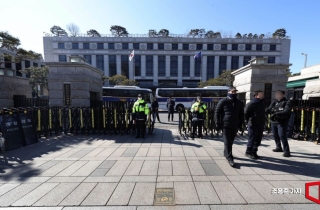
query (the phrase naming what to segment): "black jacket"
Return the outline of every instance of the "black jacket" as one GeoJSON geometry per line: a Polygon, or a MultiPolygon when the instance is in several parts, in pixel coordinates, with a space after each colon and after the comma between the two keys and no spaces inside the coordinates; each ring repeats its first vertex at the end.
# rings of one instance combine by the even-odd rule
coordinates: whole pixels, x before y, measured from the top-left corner
{"type": "Polygon", "coordinates": [[[157,112],[159,107],[158,101],[153,101],[151,106],[152,108],[152,110],[153,112],[157,112]]]}
{"type": "Polygon", "coordinates": [[[273,101],[270,105],[266,110],[266,113],[271,115],[270,120],[274,123],[288,123],[288,122],[290,118],[292,106],[292,102],[290,99],[289,101],[284,97],[283,99],[279,101],[277,100],[273,101]]]}
{"type": "Polygon", "coordinates": [[[248,103],[245,108],[244,115],[245,115],[245,119],[248,123],[248,125],[256,127],[260,127],[264,126],[266,121],[265,114],[265,106],[264,102],[257,98],[253,98],[253,100],[248,103]]]}
{"type": "Polygon", "coordinates": [[[216,125],[219,127],[224,128],[228,128],[237,129],[241,127],[242,127],[244,120],[244,108],[243,103],[239,100],[238,99],[232,100],[231,98],[227,97],[225,98],[220,100],[217,105],[215,111],[215,117],[214,115],[216,125]]]}
{"type": "Polygon", "coordinates": [[[169,112],[174,112],[175,102],[171,100],[172,101],[168,101],[167,103],[167,107],[169,112]]]}

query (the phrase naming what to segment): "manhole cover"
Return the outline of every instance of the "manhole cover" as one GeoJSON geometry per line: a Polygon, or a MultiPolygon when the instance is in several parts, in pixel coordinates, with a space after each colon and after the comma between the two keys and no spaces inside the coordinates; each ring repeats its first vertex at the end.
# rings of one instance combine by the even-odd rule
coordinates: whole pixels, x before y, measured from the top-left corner
{"type": "Polygon", "coordinates": [[[174,192],[173,188],[156,188],[155,194],[154,205],[175,205],[174,196],[174,192]]]}

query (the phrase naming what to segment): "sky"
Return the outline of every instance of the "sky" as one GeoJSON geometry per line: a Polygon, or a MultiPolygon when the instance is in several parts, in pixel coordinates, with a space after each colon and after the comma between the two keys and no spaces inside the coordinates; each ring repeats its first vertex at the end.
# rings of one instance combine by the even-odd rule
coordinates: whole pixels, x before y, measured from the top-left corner
{"type": "Polygon", "coordinates": [[[291,36],[291,52],[290,57],[291,71],[295,73],[303,69],[305,57],[300,53],[308,53],[308,59],[307,66],[320,64],[320,31],[319,24],[320,16],[319,12],[320,0],[269,0],[265,1],[249,0],[153,0],[9,0],[0,0],[1,12],[0,31],[7,31],[21,40],[21,47],[38,52],[43,54],[43,32],[49,33],[52,26],[57,25],[65,29],[67,24],[74,23],[79,26],[80,32],[84,33],[91,29],[95,29],[102,34],[110,34],[110,25],[120,25],[124,27],[132,34],[147,34],[149,29],[167,29],[174,34],[184,34],[195,28],[232,33],[234,36],[238,31],[242,34],[248,33],[259,34],[273,33],[277,28],[286,28],[287,36],[291,36]]]}

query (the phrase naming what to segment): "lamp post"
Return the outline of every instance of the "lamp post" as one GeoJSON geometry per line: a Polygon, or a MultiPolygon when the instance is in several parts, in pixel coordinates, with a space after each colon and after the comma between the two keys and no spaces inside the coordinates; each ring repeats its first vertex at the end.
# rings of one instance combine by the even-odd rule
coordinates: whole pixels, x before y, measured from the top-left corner
{"type": "Polygon", "coordinates": [[[307,65],[307,54],[305,53],[300,53],[305,56],[304,67],[305,69],[307,65]]]}

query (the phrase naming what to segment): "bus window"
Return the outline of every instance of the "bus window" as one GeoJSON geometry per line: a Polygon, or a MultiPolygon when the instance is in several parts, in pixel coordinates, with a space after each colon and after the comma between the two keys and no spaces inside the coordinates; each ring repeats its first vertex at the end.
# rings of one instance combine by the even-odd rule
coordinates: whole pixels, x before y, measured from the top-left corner
{"type": "Polygon", "coordinates": [[[175,91],[171,90],[166,90],[164,96],[167,97],[174,97],[175,95],[174,96],[175,91]]]}
{"type": "Polygon", "coordinates": [[[176,90],[174,94],[174,97],[188,97],[188,91],[184,90],[176,90]]]}
{"type": "Polygon", "coordinates": [[[218,96],[222,97],[226,97],[228,93],[228,91],[226,90],[221,90],[220,93],[220,95],[218,96]]]}
{"type": "Polygon", "coordinates": [[[198,95],[202,95],[200,91],[196,90],[189,90],[189,97],[194,97],[195,99],[198,95]]]}
{"type": "Polygon", "coordinates": [[[220,93],[219,95],[219,90],[205,90],[207,91],[203,91],[202,96],[203,97],[219,97],[220,93]]]}

